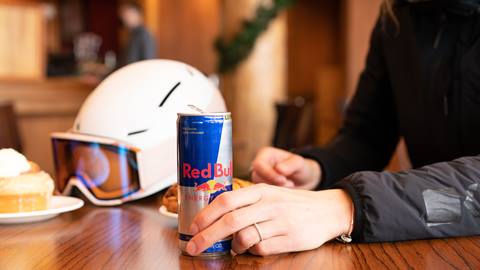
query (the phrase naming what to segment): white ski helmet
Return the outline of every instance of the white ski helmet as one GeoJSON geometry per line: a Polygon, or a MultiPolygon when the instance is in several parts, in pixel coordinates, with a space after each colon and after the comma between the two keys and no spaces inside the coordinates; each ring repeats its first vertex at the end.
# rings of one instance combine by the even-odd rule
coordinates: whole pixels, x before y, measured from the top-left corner
{"type": "MultiPolygon", "coordinates": [[[[52,136],[57,174],[57,183],[61,182],[60,186],[65,188],[70,178],[80,178],[78,172],[65,173],[66,162],[71,168],[79,165],[71,164],[75,158],[62,156],[65,151],[58,150],[70,142],[97,143],[103,145],[120,145],[136,151],[136,166],[138,171],[139,187],[136,191],[132,191],[128,194],[116,193],[118,196],[99,198],[90,187],[91,183],[86,183],[77,179],[77,186],[93,203],[101,205],[113,205],[150,195],[176,182],[177,172],[176,127],[177,112],[195,112],[191,105],[208,112],[224,112],[226,108],[221,94],[215,85],[199,71],[187,64],[170,60],[147,60],[128,65],[111,74],[91,93],[82,106],[69,133],[54,133],[52,136]]],[[[112,162],[108,162],[103,158],[94,157],[96,168],[102,159],[109,171],[112,170],[112,162]]],[[[103,175],[100,183],[93,183],[94,188],[105,182],[106,172],[97,172],[104,169],[97,169],[96,175],[103,175]]],[[[89,162],[82,161],[82,169],[89,162]]],[[[96,151],[94,155],[98,155],[98,146],[96,151]]],[[[113,165],[117,169],[121,165],[113,165]]],[[[80,168],[74,168],[77,172],[80,168]]]]}

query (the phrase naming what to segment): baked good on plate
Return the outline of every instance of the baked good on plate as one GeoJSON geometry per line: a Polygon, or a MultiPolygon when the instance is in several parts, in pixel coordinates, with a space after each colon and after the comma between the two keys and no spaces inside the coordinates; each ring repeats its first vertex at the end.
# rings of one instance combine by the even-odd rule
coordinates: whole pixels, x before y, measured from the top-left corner
{"type": "Polygon", "coordinates": [[[28,161],[23,155],[12,149],[0,149],[0,213],[26,212],[31,211],[44,210],[48,208],[54,187],[54,183],[51,177],[46,173],[41,170],[37,164],[28,161]]]}

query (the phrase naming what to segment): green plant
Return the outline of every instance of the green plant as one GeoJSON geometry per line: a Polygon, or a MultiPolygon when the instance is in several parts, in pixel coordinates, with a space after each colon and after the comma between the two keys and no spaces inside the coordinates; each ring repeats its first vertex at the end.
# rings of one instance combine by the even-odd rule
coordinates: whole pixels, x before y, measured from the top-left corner
{"type": "Polygon", "coordinates": [[[283,10],[289,7],[295,0],[274,0],[271,6],[260,5],[257,9],[254,18],[244,21],[243,24],[242,30],[234,36],[230,42],[225,42],[222,38],[217,39],[215,46],[219,54],[217,69],[221,73],[225,73],[232,70],[241,62],[249,56],[254,46],[257,39],[268,27],[271,21],[283,10]]]}

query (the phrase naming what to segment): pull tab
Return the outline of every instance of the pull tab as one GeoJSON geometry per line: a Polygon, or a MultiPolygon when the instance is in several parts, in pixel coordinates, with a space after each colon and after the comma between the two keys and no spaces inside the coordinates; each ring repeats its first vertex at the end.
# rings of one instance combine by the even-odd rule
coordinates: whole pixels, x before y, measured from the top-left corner
{"type": "Polygon", "coordinates": [[[188,104],[187,106],[193,110],[194,110],[202,114],[206,114],[207,112],[204,110],[192,104],[188,104]]]}

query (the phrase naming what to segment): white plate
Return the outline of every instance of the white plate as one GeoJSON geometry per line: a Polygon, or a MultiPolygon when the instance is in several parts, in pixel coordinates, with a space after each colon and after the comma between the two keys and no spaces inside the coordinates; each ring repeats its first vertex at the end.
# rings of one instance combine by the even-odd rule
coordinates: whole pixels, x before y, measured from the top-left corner
{"type": "Polygon", "coordinates": [[[163,204],[159,209],[160,214],[166,217],[171,220],[178,220],[178,214],[174,213],[168,211],[166,207],[163,204]]]}
{"type": "Polygon", "coordinates": [[[8,213],[0,213],[0,224],[7,224],[28,223],[46,220],[54,217],[62,213],[72,211],[82,207],[84,203],[81,199],[65,196],[52,196],[49,209],[37,211],[28,212],[8,213]]]}

